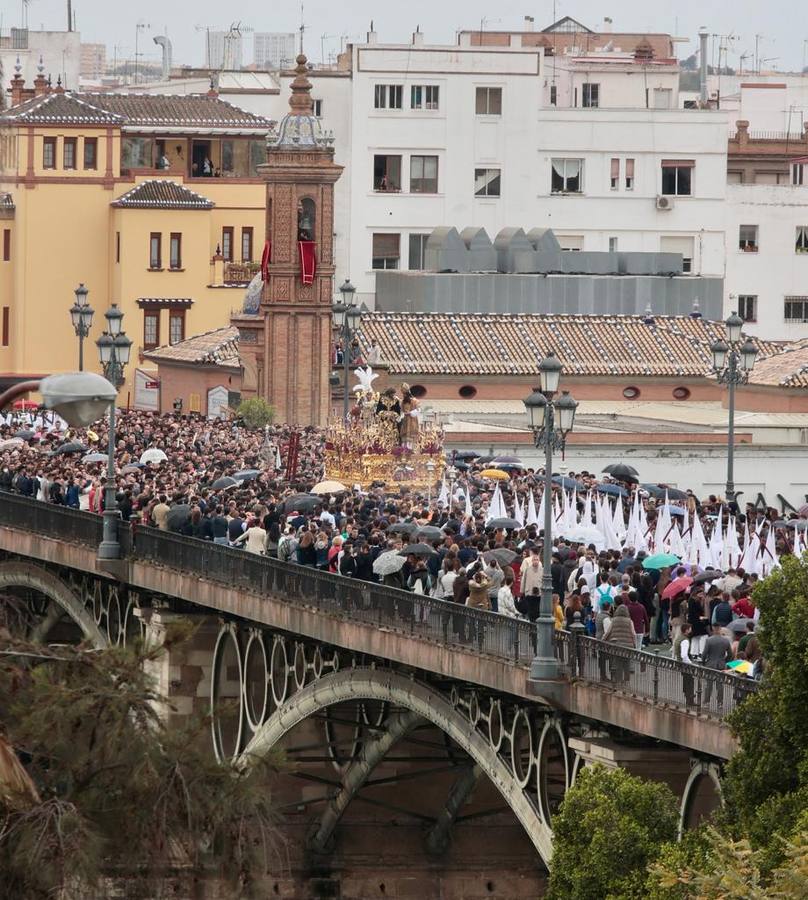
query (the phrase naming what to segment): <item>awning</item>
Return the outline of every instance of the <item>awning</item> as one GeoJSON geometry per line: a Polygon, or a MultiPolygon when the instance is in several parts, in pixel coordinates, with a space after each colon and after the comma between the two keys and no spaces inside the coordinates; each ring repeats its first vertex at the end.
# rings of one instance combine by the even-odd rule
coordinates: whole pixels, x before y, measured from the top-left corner
{"type": "Polygon", "coordinates": [[[176,309],[179,308],[188,308],[192,306],[194,302],[192,298],[138,298],[137,303],[139,308],[161,309],[166,308],[176,309]]]}

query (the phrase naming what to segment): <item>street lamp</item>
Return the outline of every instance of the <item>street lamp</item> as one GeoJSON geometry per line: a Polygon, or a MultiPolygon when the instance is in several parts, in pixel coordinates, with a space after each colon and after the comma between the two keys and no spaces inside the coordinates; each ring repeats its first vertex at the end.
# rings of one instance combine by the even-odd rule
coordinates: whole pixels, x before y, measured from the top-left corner
{"type": "Polygon", "coordinates": [[[70,310],[71,321],[76,335],[79,339],[79,371],[83,371],[83,346],[84,338],[88,336],[92,323],[94,311],[88,304],[88,290],[82,282],[74,291],[75,301],[70,310]]]}
{"type": "Polygon", "coordinates": [[[577,403],[567,390],[557,400],[553,399],[558,390],[563,366],[552,351],[539,365],[540,383],[524,402],[529,427],[533,435],[535,447],[545,449],[543,548],[543,572],[539,616],[537,623],[537,652],[531,663],[530,676],[531,680],[551,680],[558,678],[558,665],[553,648],[554,620],[552,612],[552,455],[554,449],[563,449],[567,436],[573,427],[577,403]]]}
{"type": "MultiPolygon", "coordinates": [[[[100,360],[106,379],[117,388],[124,382],[123,370],[129,361],[132,342],[122,330],[123,314],[115,303],[105,314],[107,329],[96,341],[100,360]]],[[[109,404],[109,428],[107,470],[104,496],[103,535],[98,554],[99,559],[119,559],[121,550],[118,535],[118,516],[116,494],[114,459],[116,442],[115,431],[116,395],[109,404]]]]}
{"type": "Polygon", "coordinates": [[[726,498],[728,504],[735,503],[734,465],[735,385],[746,383],[755,363],[757,348],[748,338],[741,344],[742,330],[744,322],[735,311],[725,321],[725,341],[719,340],[711,345],[712,367],[718,382],[728,386],[728,432],[726,498]]]}
{"type": "Polygon", "coordinates": [[[355,293],[355,288],[347,278],[339,289],[343,301],[334,304],[332,310],[335,323],[340,333],[343,353],[343,381],[344,387],[343,410],[343,417],[347,421],[349,408],[349,387],[348,383],[350,359],[350,345],[361,319],[362,311],[356,306],[355,293]]]}
{"type": "Polygon", "coordinates": [[[426,467],[428,475],[428,507],[431,507],[431,494],[433,486],[435,467],[434,461],[430,460],[426,463],[426,467]]]}

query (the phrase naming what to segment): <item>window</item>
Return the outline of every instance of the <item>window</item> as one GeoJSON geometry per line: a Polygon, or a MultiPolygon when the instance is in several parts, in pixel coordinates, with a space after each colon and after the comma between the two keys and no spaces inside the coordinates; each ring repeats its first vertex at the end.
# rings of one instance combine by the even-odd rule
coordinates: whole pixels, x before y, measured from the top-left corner
{"type": "Polygon", "coordinates": [[[179,233],[170,233],[170,268],[174,270],[178,270],[182,268],[182,251],[181,253],[182,235],[179,233]]]}
{"type": "Polygon", "coordinates": [[[398,155],[386,155],[376,154],[374,158],[374,175],[373,190],[378,191],[401,191],[401,165],[402,157],[398,155]]]}
{"type": "Polygon", "coordinates": [[[587,108],[597,108],[599,105],[599,84],[595,83],[584,83],[582,87],[582,107],[587,108]]]}
{"type": "Polygon", "coordinates": [[[477,115],[494,115],[498,116],[502,114],[502,89],[490,87],[477,87],[476,92],[475,111],[477,115]]]}
{"type": "Polygon", "coordinates": [[[43,169],[56,169],[56,149],[57,143],[56,138],[50,137],[43,138],[43,169]]]}
{"type": "Polygon", "coordinates": [[[618,190],[620,181],[620,162],[619,158],[612,158],[610,168],[610,186],[611,190],[618,190]]]}
{"type": "Polygon", "coordinates": [[[322,107],[323,101],[320,99],[315,99],[312,101],[313,105],[313,115],[318,118],[322,118],[322,107]]]}
{"type": "Polygon", "coordinates": [[[616,253],[618,250],[618,237],[614,236],[610,236],[608,240],[608,247],[610,253],[616,253]]]}
{"type": "Polygon", "coordinates": [[[119,231],[117,231],[115,239],[115,262],[120,264],[121,240],[121,236],[119,231]]]}
{"type": "Polygon", "coordinates": [[[501,197],[501,169],[475,169],[475,196],[480,197],[501,197]]]}
{"type": "Polygon", "coordinates": [[[549,100],[551,106],[557,106],[557,85],[551,85],[550,88],[550,102],[549,100]]]}
{"type": "Polygon", "coordinates": [[[224,261],[231,262],[233,261],[233,253],[234,231],[234,227],[224,227],[222,231],[222,237],[221,250],[224,261]]]}
{"type": "Polygon", "coordinates": [[[253,227],[246,227],[242,228],[241,237],[241,256],[242,262],[253,262],[253,227]]]}
{"type": "Polygon", "coordinates": [[[4,306],[2,310],[2,346],[9,346],[10,334],[10,307],[4,306]]]}
{"type": "Polygon", "coordinates": [[[372,269],[398,269],[400,257],[400,235],[396,233],[373,233],[372,238],[372,269]]]}
{"type": "Polygon", "coordinates": [[[76,169],[77,162],[76,158],[77,150],[77,138],[64,138],[63,143],[63,168],[67,170],[76,169]]]}
{"type": "Polygon", "coordinates": [[[757,321],[757,295],[738,295],[738,315],[746,322],[753,323],[757,321]]]}
{"type": "Polygon", "coordinates": [[[740,225],[739,230],[739,250],[746,252],[758,252],[758,225],[740,225]]]}
{"type": "Polygon", "coordinates": [[[411,156],[410,193],[438,193],[438,156],[411,156]]]}
{"type": "Polygon", "coordinates": [[[154,163],[154,148],[152,139],[143,137],[122,137],[121,142],[121,169],[144,168],[151,168],[154,163]]]}
{"type": "Polygon", "coordinates": [[[162,237],[161,233],[151,233],[150,238],[150,245],[149,268],[154,270],[158,270],[162,268],[162,237]]]}
{"type": "Polygon", "coordinates": [[[625,160],[625,190],[633,190],[635,173],[635,161],[632,157],[625,160]]]}
{"type": "Polygon", "coordinates": [[[403,86],[398,85],[375,84],[374,101],[374,108],[379,109],[402,109],[403,86]]]}
{"type": "Polygon", "coordinates": [[[696,162],[688,160],[662,160],[662,195],[690,196],[692,192],[692,173],[696,162]]]}
{"type": "Polygon", "coordinates": [[[660,251],[664,253],[679,253],[682,257],[683,273],[688,274],[692,273],[693,260],[694,254],[695,240],[693,236],[686,236],[671,235],[660,237],[660,251]]]}
{"type": "Polygon", "coordinates": [[[800,253],[808,253],[808,226],[797,226],[796,231],[795,252],[800,253]]]}
{"type": "Polygon", "coordinates": [[[687,400],[691,395],[691,391],[687,387],[679,386],[673,389],[672,394],[673,398],[677,400],[687,400]]]}
{"type": "Polygon", "coordinates": [[[569,251],[582,251],[584,248],[584,235],[556,235],[562,250],[569,251]]]}
{"type": "Polygon", "coordinates": [[[582,189],[582,177],[583,159],[570,159],[559,158],[552,159],[551,170],[551,193],[580,193],[582,189]]]}
{"type": "Polygon", "coordinates": [[[144,310],[144,321],[143,344],[144,349],[153,349],[159,345],[160,325],[160,314],[159,310],[144,310]]]}
{"type": "Polygon", "coordinates": [[[185,310],[169,310],[169,343],[173,345],[183,341],[185,337],[185,310]]]}
{"type": "Polygon", "coordinates": [[[96,138],[85,138],[83,144],[83,168],[86,170],[93,170],[97,169],[97,155],[98,143],[96,138]]]}
{"type": "Polygon", "coordinates": [[[458,395],[463,399],[472,399],[477,395],[477,390],[475,386],[471,385],[462,385],[458,390],[458,395]]]}
{"type": "Polygon", "coordinates": [[[409,270],[423,270],[425,263],[425,252],[429,234],[409,234],[409,253],[408,266],[409,270]]]}
{"type": "Polygon", "coordinates": [[[792,163],[792,184],[800,186],[806,183],[804,171],[805,167],[805,163],[792,163]]]}
{"type": "Polygon", "coordinates": [[[626,386],[622,391],[623,397],[629,400],[633,400],[639,398],[641,392],[639,388],[635,386],[626,386]]]}
{"type": "Polygon", "coordinates": [[[8,263],[11,259],[11,230],[7,228],[3,230],[3,261],[8,263]]]}
{"type": "Polygon", "coordinates": [[[804,323],[808,322],[808,297],[804,296],[786,296],[784,299],[784,321],[787,323],[804,323]]]}
{"type": "Polygon", "coordinates": [[[439,109],[439,86],[433,85],[413,85],[411,88],[411,109],[420,109],[435,110],[439,109]]]}

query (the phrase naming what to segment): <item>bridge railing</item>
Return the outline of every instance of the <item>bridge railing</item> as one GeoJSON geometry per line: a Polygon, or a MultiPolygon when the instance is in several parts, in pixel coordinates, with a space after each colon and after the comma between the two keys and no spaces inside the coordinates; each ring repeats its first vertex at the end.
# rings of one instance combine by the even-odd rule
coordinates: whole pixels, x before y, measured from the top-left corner
{"type": "Polygon", "coordinates": [[[719,719],[731,712],[748,696],[757,690],[758,682],[739,675],[695,665],[688,665],[672,658],[609,644],[584,635],[571,633],[565,636],[567,651],[563,662],[566,674],[573,678],[615,689],[657,704],[690,710],[719,719]]]}
{"type": "Polygon", "coordinates": [[[536,628],[531,623],[386,586],[350,578],[211,543],[200,544],[199,540],[139,526],[132,534],[132,556],[190,572],[220,583],[254,590],[258,594],[273,594],[288,597],[290,602],[395,632],[421,637],[446,645],[471,648],[492,657],[518,664],[528,664],[534,654],[536,628]]]}
{"type": "Polygon", "coordinates": [[[0,490],[0,525],[23,529],[39,534],[65,539],[90,546],[101,543],[103,525],[101,516],[50,503],[42,502],[0,490]]]}

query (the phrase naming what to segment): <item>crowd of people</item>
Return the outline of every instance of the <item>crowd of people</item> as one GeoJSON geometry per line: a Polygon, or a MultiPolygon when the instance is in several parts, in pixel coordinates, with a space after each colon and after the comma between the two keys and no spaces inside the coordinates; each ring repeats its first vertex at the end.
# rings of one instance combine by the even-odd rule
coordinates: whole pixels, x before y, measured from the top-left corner
{"type": "MultiPolygon", "coordinates": [[[[351,486],[321,494],[309,493],[323,477],[325,432],[314,428],[295,429],[283,424],[252,431],[233,421],[210,421],[198,416],[125,411],[117,419],[114,465],[117,506],[122,519],[362,580],[384,584],[507,616],[537,620],[543,579],[543,534],[540,526],[490,523],[494,484],[482,474],[490,460],[467,454],[463,460],[450,454],[451,482],[428,494],[379,484],[364,491],[351,486]]],[[[723,670],[732,661],[754,678],[762,673],[763,663],[755,632],[757,613],[750,596],[759,575],[735,564],[714,570],[686,561],[657,565],[650,551],[625,540],[621,549],[561,536],[553,536],[551,578],[555,626],[559,629],[579,628],[609,643],[636,649],[668,647],[675,658],[723,670]]],[[[34,412],[0,418],[0,490],[96,513],[103,512],[107,441],[106,422],[72,432],[34,412]]],[[[770,530],[780,554],[794,551],[787,529],[776,529],[776,510],[742,510],[713,496],[702,500],[689,491],[678,501],[695,522],[722,522],[740,534],[751,525],[764,543],[770,530]]],[[[523,508],[541,488],[543,474],[511,462],[497,502],[523,508]]],[[[631,503],[641,507],[643,524],[652,535],[661,513],[660,492],[636,491],[610,490],[610,498],[630,520],[631,503]]],[[[568,473],[575,485],[563,501],[583,507],[590,493],[617,483],[598,473],[568,473]]],[[[563,482],[555,490],[564,497],[563,482]]]]}

